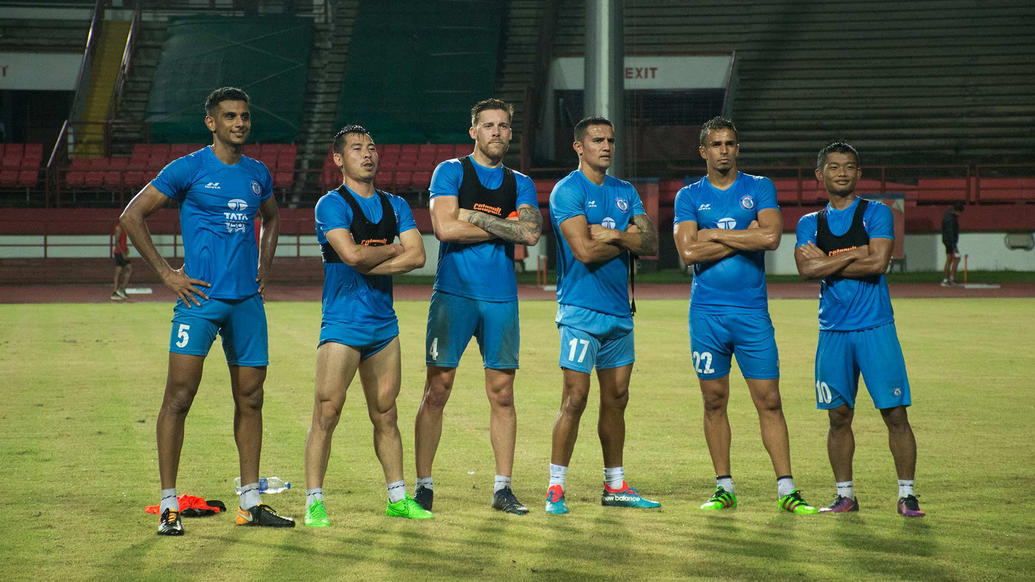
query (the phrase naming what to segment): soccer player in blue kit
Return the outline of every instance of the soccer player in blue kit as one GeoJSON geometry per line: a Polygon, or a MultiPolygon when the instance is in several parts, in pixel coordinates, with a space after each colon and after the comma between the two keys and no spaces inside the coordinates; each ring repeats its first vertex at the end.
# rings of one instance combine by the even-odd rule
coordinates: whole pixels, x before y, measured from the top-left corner
{"type": "Polygon", "coordinates": [[[204,123],[213,136],[213,144],[170,163],[130,201],[119,219],[137,250],[178,299],[172,320],[167,383],[156,427],[161,489],[159,535],[183,535],[175,486],[186,418],[200,383],[205,359],[217,334],[221,335],[235,404],[234,433],[239,455],[242,488],[236,524],[251,526],[294,527],[294,520],[280,516],[261,501],[259,490],[259,464],[261,447],[263,387],[268,363],[267,327],[262,294],[269,275],[278,238],[279,214],[268,169],[260,162],[241,155],[251,127],[248,95],[238,88],[226,87],[214,90],[206,99],[204,123]],[[174,270],[157,251],[145,221],[173,199],[179,203],[185,261],[182,267],[174,270]],[[257,246],[254,221],[257,214],[261,219],[260,241],[257,246]]]}
{"type": "Polygon", "coordinates": [[[690,298],[689,318],[692,364],[699,379],[702,394],[704,432],[716,475],[716,491],[700,508],[706,510],[734,509],[737,505],[730,463],[731,432],[727,412],[731,359],[734,354],[758,414],[762,440],[777,474],[778,509],[797,514],[814,514],[817,510],[805,502],[795,487],[791,471],[789,439],[780,397],[778,353],[768,309],[763,251],[777,249],[784,226],[773,183],[767,178],[738,172],[739,144],[737,130],[729,118],[717,117],[706,122],[701,128],[699,153],[706,162],[707,176],[678,192],[675,202],[674,239],[683,261],[695,269],[690,298]]]}
{"type": "Polygon", "coordinates": [[[374,431],[374,448],[385,475],[389,500],[387,516],[420,519],[433,517],[407,495],[403,473],[402,443],[397,424],[396,400],[402,383],[398,318],[394,312],[391,275],[404,273],[425,265],[424,244],[408,204],[401,198],[375,189],[373,182],[378,168],[379,156],[370,133],[360,125],[342,127],[333,140],[333,160],[342,169],[343,185],[321,197],[315,208],[316,234],[322,248],[325,277],[323,292],[321,332],[317,352],[314,412],[305,447],[306,489],[305,526],[326,527],[329,523],[322,493],[333,432],[339,420],[349,386],[358,371],[374,431]]]}
{"type": "Polygon", "coordinates": [[[602,117],[587,117],[575,125],[573,147],[579,158],[579,168],[558,182],[550,196],[550,212],[553,230],[557,235],[557,322],[560,338],[560,365],[563,375],[562,402],[553,427],[550,471],[545,512],[549,514],[569,513],[564,490],[568,465],[577,439],[580,420],[588,399],[591,372],[595,366],[600,389],[598,432],[604,460],[604,485],[600,503],[605,506],[657,508],[661,503],[643,498],[625,480],[623,458],[625,435],[625,412],[632,369],[635,358],[633,324],[627,285],[631,253],[650,255],[657,253],[658,239],[655,226],[644,210],[638,193],[630,183],[607,175],[615,146],[613,123],[602,117]]]}
{"type": "Polygon", "coordinates": [[[819,151],[815,175],[829,193],[829,203],[823,210],[803,216],[797,226],[796,265],[804,279],[821,279],[819,313],[820,327],[815,366],[817,408],[828,410],[829,424],[827,449],[835,480],[836,494],[832,504],[819,510],[823,513],[857,512],[859,507],[854,490],[852,466],[855,444],[852,426],[860,372],[867,388],[888,429],[889,443],[898,476],[898,512],[907,517],[924,517],[913,490],[917,450],[906,409],[912,402],[903,355],[897,336],[890,296],[884,273],[890,260],[894,238],[893,215],[888,206],[858,197],[854,190],[861,173],[858,151],[846,142],[833,142],[819,151]]]}
{"type": "Polygon", "coordinates": [[[486,392],[490,405],[490,438],[495,457],[495,474],[492,507],[505,513],[524,514],[529,510],[516,499],[511,486],[516,434],[516,415],[513,390],[519,352],[519,328],[516,278],[514,272],[514,243],[535,245],[543,227],[533,180],[502,165],[512,134],[513,107],[500,99],[485,99],[472,107],[469,134],[475,145],[470,155],[441,162],[432,176],[430,213],[433,229],[440,243],[434,289],[429,308],[426,341],[427,378],[423,397],[415,422],[415,451],[417,475],[415,499],[430,512],[433,502],[432,466],[441,435],[444,406],[450,396],[460,358],[473,335],[477,339],[483,360],[486,392]]]}

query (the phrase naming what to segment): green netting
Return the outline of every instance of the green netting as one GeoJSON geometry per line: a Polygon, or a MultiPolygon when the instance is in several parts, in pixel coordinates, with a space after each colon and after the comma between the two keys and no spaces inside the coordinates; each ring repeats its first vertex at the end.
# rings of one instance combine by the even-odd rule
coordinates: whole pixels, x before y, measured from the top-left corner
{"type": "Polygon", "coordinates": [[[410,0],[387,2],[365,0],[360,4],[352,34],[349,56],[338,111],[338,124],[359,123],[367,127],[380,143],[462,143],[468,141],[469,111],[474,103],[493,95],[498,62],[505,2],[487,0],[423,1],[410,0]]]}
{"type": "Polygon", "coordinates": [[[163,143],[197,143],[209,140],[211,136],[203,124],[205,98],[212,89],[224,86],[235,86],[244,89],[250,96],[253,125],[250,142],[295,142],[301,123],[313,29],[311,19],[279,15],[251,17],[191,16],[171,19],[156,71],[147,109],[147,119],[151,124],[152,141],[163,143]]]}

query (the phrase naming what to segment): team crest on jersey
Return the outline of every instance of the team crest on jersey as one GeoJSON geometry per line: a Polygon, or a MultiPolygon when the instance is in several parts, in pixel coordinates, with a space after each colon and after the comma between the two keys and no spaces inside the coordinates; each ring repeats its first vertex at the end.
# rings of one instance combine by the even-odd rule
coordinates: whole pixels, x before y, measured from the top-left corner
{"type": "Polygon", "coordinates": [[[605,217],[601,222],[601,226],[602,226],[608,229],[615,229],[616,223],[614,219],[610,217],[605,217]]]}
{"type": "Polygon", "coordinates": [[[251,182],[251,189],[253,193],[257,196],[261,194],[261,186],[257,181],[253,180],[251,182]]]}
{"type": "Polygon", "coordinates": [[[740,200],[740,205],[746,210],[751,210],[755,207],[755,203],[752,196],[748,195],[744,195],[740,200]]]}
{"type": "Polygon", "coordinates": [[[628,201],[623,198],[617,198],[616,201],[616,205],[621,212],[626,212],[629,207],[628,201]]]}
{"type": "Polygon", "coordinates": [[[737,223],[735,219],[730,217],[726,217],[717,221],[717,226],[719,229],[730,230],[735,229],[737,223]]]}

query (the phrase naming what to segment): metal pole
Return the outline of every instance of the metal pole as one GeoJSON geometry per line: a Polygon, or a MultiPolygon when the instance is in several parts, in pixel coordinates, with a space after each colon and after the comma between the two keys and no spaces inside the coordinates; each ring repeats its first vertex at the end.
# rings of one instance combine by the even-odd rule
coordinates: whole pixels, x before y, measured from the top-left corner
{"type": "Polygon", "coordinates": [[[624,54],[622,4],[621,0],[587,0],[586,7],[584,116],[603,116],[613,123],[618,144],[613,155],[609,174],[618,177],[625,177],[624,137],[626,133],[623,101],[624,85],[624,54]]]}

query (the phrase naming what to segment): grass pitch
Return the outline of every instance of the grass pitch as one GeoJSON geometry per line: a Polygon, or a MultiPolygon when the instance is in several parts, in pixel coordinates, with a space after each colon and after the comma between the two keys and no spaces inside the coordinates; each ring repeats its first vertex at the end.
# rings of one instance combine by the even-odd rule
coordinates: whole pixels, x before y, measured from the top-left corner
{"type": "MultiPolygon", "coordinates": [[[[733,469],[740,506],[735,512],[709,516],[696,509],[715,485],[700,425],[700,397],[687,359],[686,301],[640,301],[636,324],[638,358],[631,388],[625,463],[629,482],[664,505],[656,512],[600,507],[601,460],[592,398],[569,472],[567,517],[543,514],[552,420],[559,404],[558,343],[551,302],[522,302],[522,368],[517,377],[518,441],[513,488],[533,512],[521,518],[490,510],[493,466],[480,361],[473,345],[460,367],[435,467],[435,520],[417,523],[384,517],[386,494],[358,384],[352,388],[335,439],[325,488],[332,528],[269,530],[234,527],[231,515],[186,520],[184,538],[155,536],[156,517],[142,510],[159,499],[154,426],[165,378],[171,304],[0,305],[0,422],[0,571],[5,579],[217,579],[560,580],[781,579],[942,580],[1030,579],[1035,571],[1035,521],[1030,493],[1035,456],[1030,425],[1035,409],[1034,299],[895,300],[899,334],[907,359],[915,403],[910,414],[919,445],[918,490],[927,518],[907,521],[894,513],[897,490],[885,429],[867,396],[861,394],[856,422],[855,484],[862,511],[845,516],[795,516],[777,513],[774,474],[760,441],[755,414],[742,379],[734,372],[730,409],[733,432],[733,469]]],[[[295,483],[292,490],[263,500],[301,522],[304,500],[302,449],[310,419],[319,303],[268,304],[272,359],[266,387],[262,475],[278,475],[295,483]]],[[[811,504],[827,504],[834,493],[825,447],[826,417],[814,409],[813,357],[816,339],[816,301],[781,300],[770,303],[780,349],[784,406],[790,429],[795,480],[811,504]]],[[[177,490],[236,505],[231,482],[237,472],[229,383],[220,348],[215,347],[188,422],[177,490]]],[[[413,484],[412,425],[423,386],[423,337],[427,302],[399,302],[403,351],[403,388],[398,402],[408,487],[413,484]]]]}

